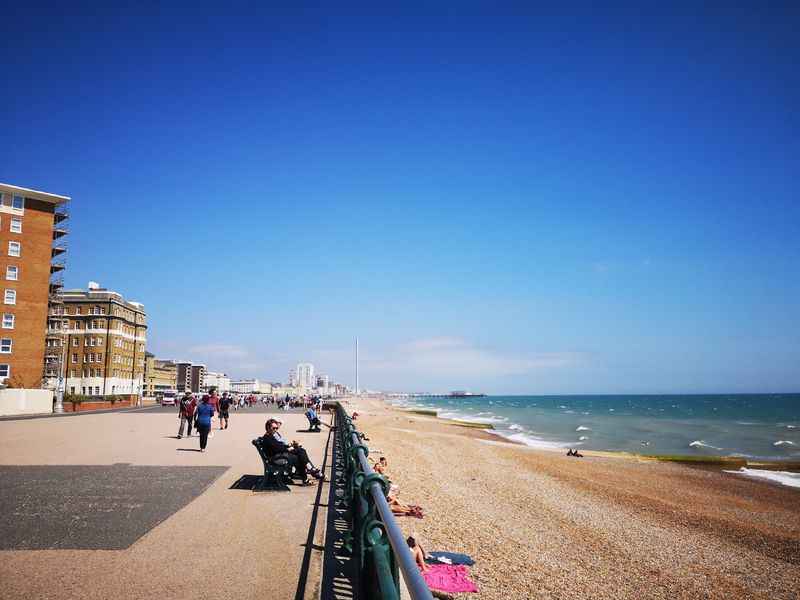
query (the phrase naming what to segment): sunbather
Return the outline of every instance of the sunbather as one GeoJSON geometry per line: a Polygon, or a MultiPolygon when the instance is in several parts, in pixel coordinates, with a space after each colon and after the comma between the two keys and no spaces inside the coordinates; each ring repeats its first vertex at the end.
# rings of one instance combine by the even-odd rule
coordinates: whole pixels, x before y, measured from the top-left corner
{"type": "Polygon", "coordinates": [[[406,505],[397,499],[397,495],[398,489],[396,485],[392,484],[387,499],[390,508],[395,515],[402,516],[410,516],[418,518],[423,518],[422,507],[415,505],[406,505]]]}
{"type": "Polygon", "coordinates": [[[377,473],[382,475],[386,475],[386,470],[388,466],[388,463],[385,457],[381,456],[380,459],[373,464],[373,470],[377,473]]]}
{"type": "Polygon", "coordinates": [[[415,561],[420,570],[423,572],[427,571],[429,568],[425,561],[426,558],[426,554],[423,548],[416,542],[415,538],[411,536],[407,538],[407,543],[411,551],[415,561]]]}

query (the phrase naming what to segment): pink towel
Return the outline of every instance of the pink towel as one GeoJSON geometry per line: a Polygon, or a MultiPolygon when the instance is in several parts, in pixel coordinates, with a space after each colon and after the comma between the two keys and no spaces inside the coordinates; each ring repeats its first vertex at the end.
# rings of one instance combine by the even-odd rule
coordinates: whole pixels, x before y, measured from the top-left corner
{"type": "Polygon", "coordinates": [[[464,592],[477,592],[478,589],[474,582],[469,579],[467,566],[462,565],[433,564],[429,566],[428,570],[422,574],[429,588],[449,593],[464,592]]]}

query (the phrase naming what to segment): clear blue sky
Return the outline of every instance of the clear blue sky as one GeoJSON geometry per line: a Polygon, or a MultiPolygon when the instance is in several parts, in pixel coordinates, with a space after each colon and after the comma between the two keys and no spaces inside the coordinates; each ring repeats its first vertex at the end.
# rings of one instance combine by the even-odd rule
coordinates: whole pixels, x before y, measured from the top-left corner
{"type": "Polygon", "coordinates": [[[162,357],[189,357],[234,375],[284,380],[290,365],[307,359],[334,378],[353,384],[352,338],[361,336],[363,386],[386,389],[441,390],[463,388],[496,393],[800,391],[800,121],[800,10],[797,3],[751,3],[751,7],[646,8],[641,2],[604,8],[561,3],[562,13],[491,3],[431,3],[387,8],[307,4],[300,10],[227,4],[234,17],[194,6],[124,12],[103,5],[30,3],[4,6],[0,20],[3,98],[0,110],[0,181],[73,196],[67,286],[82,287],[91,279],[144,303],[150,316],[149,349],[162,357]]]}

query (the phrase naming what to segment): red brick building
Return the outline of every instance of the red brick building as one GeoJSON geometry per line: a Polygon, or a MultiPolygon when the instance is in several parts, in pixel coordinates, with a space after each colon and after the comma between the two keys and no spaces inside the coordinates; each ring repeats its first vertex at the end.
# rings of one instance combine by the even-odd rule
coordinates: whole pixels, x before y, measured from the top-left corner
{"type": "MultiPolygon", "coordinates": [[[[68,197],[0,183],[0,276],[3,280],[2,303],[2,321],[0,327],[0,382],[18,388],[42,388],[45,372],[45,352],[48,327],[48,312],[58,311],[59,294],[63,285],[63,255],[66,249],[61,238],[68,233],[62,224],[67,217],[65,209],[68,197]]],[[[52,350],[58,349],[59,357],[62,347],[53,345],[52,350]]]]}

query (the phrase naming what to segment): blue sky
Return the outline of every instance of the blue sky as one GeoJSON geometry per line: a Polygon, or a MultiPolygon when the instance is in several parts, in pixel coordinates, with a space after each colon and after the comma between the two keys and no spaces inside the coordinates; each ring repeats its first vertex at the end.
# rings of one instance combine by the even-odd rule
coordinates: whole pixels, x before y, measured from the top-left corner
{"type": "Polygon", "coordinates": [[[203,6],[143,7],[127,13],[104,5],[31,3],[27,8],[4,6],[0,26],[5,93],[0,114],[0,181],[73,196],[67,286],[82,287],[91,279],[144,303],[150,316],[149,349],[160,356],[198,360],[232,375],[284,380],[290,365],[307,359],[335,379],[353,384],[353,337],[361,336],[362,385],[378,389],[439,391],[464,388],[495,393],[600,393],[800,391],[800,234],[799,11],[796,4],[647,8],[640,3],[596,9],[586,4],[564,4],[560,13],[536,9],[525,3],[408,4],[387,8],[308,4],[300,9],[230,3],[228,16],[203,6]]]}

